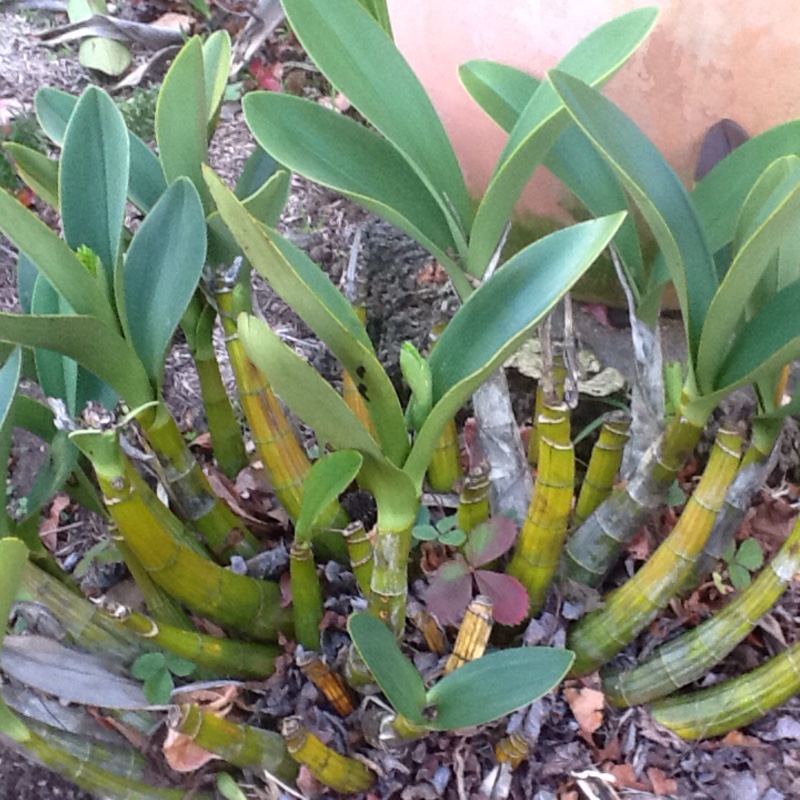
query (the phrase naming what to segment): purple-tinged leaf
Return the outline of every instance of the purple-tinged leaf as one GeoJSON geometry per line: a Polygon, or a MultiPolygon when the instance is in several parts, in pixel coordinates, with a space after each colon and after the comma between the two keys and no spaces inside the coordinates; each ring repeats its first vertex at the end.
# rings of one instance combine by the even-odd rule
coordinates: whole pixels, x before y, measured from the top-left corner
{"type": "Polygon", "coordinates": [[[442,624],[456,624],[461,618],[472,597],[472,577],[468,566],[464,560],[460,558],[441,565],[432,578],[426,598],[428,610],[437,617],[442,624]]]}
{"type": "Polygon", "coordinates": [[[465,557],[471,566],[478,567],[490,562],[507,552],[513,544],[517,536],[517,528],[514,522],[505,516],[499,516],[477,526],[470,532],[468,541],[464,549],[465,557]]]}
{"type": "Polygon", "coordinates": [[[504,625],[515,625],[523,621],[527,615],[529,608],[529,597],[526,589],[517,579],[509,575],[483,570],[478,570],[473,573],[480,592],[493,600],[493,613],[495,621],[504,625]]]}

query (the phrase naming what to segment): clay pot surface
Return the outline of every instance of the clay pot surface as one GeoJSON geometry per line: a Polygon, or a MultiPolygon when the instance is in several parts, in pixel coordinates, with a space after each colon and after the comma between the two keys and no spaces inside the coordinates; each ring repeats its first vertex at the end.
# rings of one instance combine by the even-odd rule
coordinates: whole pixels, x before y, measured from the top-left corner
{"type": "MultiPolygon", "coordinates": [[[[607,85],[604,93],[622,108],[657,145],[690,188],[701,142],[709,127],[723,118],[731,118],[752,135],[800,115],[800,4],[794,0],[724,0],[640,2],[633,0],[549,0],[388,0],[396,41],[430,94],[452,140],[472,193],[485,189],[506,135],[482,112],[459,83],[456,68],[471,59],[490,59],[514,66],[541,78],[570,48],[599,25],[633,8],[657,5],[661,11],[656,27],[632,59],[607,85]]],[[[519,210],[565,221],[564,208],[570,205],[554,179],[540,171],[524,194],[519,210]]]]}

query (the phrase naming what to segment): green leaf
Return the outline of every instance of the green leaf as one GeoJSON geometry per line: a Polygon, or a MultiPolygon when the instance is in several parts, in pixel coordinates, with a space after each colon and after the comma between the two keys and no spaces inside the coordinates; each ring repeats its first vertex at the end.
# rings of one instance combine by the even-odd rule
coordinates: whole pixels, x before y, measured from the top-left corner
{"type": "Polygon", "coordinates": [[[342,450],[322,457],[311,466],[304,480],[301,511],[295,526],[295,536],[297,541],[307,540],[313,531],[319,517],[355,478],[361,467],[364,458],[355,450],[342,450]]]}
{"type": "Polygon", "coordinates": [[[366,401],[384,452],[393,463],[401,465],[408,451],[408,437],[399,400],[385,371],[375,355],[374,350],[363,326],[350,305],[320,268],[297,247],[274,231],[265,229],[250,216],[242,205],[213,172],[207,169],[205,173],[219,212],[249,261],[268,281],[271,287],[311,328],[329,348],[350,374],[357,376],[366,389],[366,401]]]}
{"type": "Polygon", "coordinates": [[[37,268],[77,313],[92,315],[110,325],[116,324],[114,314],[102,289],[101,283],[91,276],[66,243],[36,216],[5,191],[0,189],[0,229],[37,268]]]}
{"type": "Polygon", "coordinates": [[[580,128],[610,165],[645,217],[664,255],[683,313],[692,365],[696,365],[701,332],[706,313],[717,288],[716,270],[699,219],[680,180],[655,147],[623,113],[596,91],[566,74],[554,71],[548,74],[550,80],[580,128]]]}
{"type": "Polygon", "coordinates": [[[171,694],[174,688],[174,682],[171,674],[167,669],[162,669],[147,677],[144,681],[142,689],[146,699],[153,705],[166,705],[170,703],[171,698],[171,694]]]}
{"type": "MultiPolygon", "coordinates": [[[[0,651],[4,639],[8,617],[20,586],[22,574],[28,559],[28,551],[26,547],[19,539],[11,538],[1,538],[0,543],[0,621],[0,651]]],[[[0,695],[0,732],[18,742],[24,742],[29,736],[28,730],[10,711],[0,695]]]]}
{"type": "Polygon", "coordinates": [[[131,666],[131,675],[138,680],[145,680],[162,671],[166,668],[166,658],[163,652],[144,653],[136,659],[131,666]]]}
{"type": "Polygon", "coordinates": [[[362,5],[378,23],[387,35],[392,39],[392,34],[389,14],[387,6],[386,0],[358,0],[362,5]]]}
{"type": "Polygon", "coordinates": [[[263,183],[259,189],[244,199],[243,204],[249,214],[262,224],[268,227],[274,227],[278,222],[289,195],[290,183],[290,174],[284,170],[279,170],[263,183]]]}
{"type": "Polygon", "coordinates": [[[348,630],[361,657],[366,664],[387,699],[397,712],[415,724],[428,726],[422,712],[426,702],[426,696],[424,684],[420,675],[412,663],[402,654],[392,633],[384,623],[367,613],[359,612],[351,615],[348,621],[348,630]]]}
{"type": "Polygon", "coordinates": [[[164,652],[166,666],[172,674],[181,677],[187,677],[197,670],[197,665],[193,662],[170,652],[164,652]]]}
{"type": "Polygon", "coordinates": [[[156,110],[156,135],[162,167],[168,183],[172,183],[181,176],[186,176],[193,182],[203,202],[203,208],[207,214],[213,207],[200,169],[208,159],[206,104],[202,46],[199,38],[194,37],[182,48],[165,77],[158,98],[156,110]]]}
{"type": "MultiPolygon", "coordinates": [[[[472,276],[482,277],[490,261],[521,192],[570,119],[563,111],[562,103],[550,84],[545,82],[539,86],[522,112],[507,141],[477,212],[470,241],[467,268],[472,276]]],[[[642,8],[620,16],[597,28],[574,47],[557,65],[560,70],[581,79],[592,86],[600,86],[612,77],[623,65],[646,37],[655,23],[658,13],[655,8],[642,8]]]]}
{"type": "Polygon", "coordinates": [[[179,322],[199,282],[206,256],[206,227],[200,198],[190,181],[184,177],[175,180],[140,225],[129,247],[122,272],[124,308],[123,318],[128,336],[152,381],[160,381],[166,351],[179,322]]]}
{"type": "Polygon", "coordinates": [[[456,216],[455,227],[463,232],[470,230],[471,215],[470,203],[458,163],[449,140],[428,96],[408,64],[392,42],[356,0],[340,0],[333,6],[326,0],[284,0],[284,8],[293,30],[312,59],[326,76],[375,127],[393,144],[436,197],[446,217],[456,216]]]}
{"type": "Polygon", "coordinates": [[[800,155],[800,119],[777,126],[750,139],[735,149],[713,168],[711,172],[696,185],[692,198],[712,252],[716,252],[732,240],[740,208],[756,180],[772,161],[786,155],[800,155]]]}
{"type": "Polygon", "coordinates": [[[751,539],[746,539],[740,545],[736,553],[735,560],[742,566],[751,571],[755,571],[763,565],[764,559],[763,551],[758,541],[751,539]]]}
{"type": "Polygon", "coordinates": [[[743,590],[749,586],[751,582],[751,575],[747,568],[735,562],[729,565],[729,576],[733,587],[739,590],[743,590]]]}
{"type": "Polygon", "coordinates": [[[276,392],[290,408],[336,449],[354,449],[377,458],[383,458],[378,446],[338,393],[305,361],[283,342],[265,323],[250,315],[242,314],[238,320],[238,333],[248,356],[263,373],[276,392]]]}
{"type": "Polygon", "coordinates": [[[453,265],[453,258],[446,253],[457,248],[446,216],[436,198],[393,145],[359,123],[310,101],[272,92],[253,92],[244,97],[243,106],[247,123],[260,145],[291,170],[343,194],[399,227],[419,242],[445,265],[453,265]]]}
{"type": "Polygon", "coordinates": [[[146,212],[151,209],[166,190],[167,184],[162,168],[157,156],[151,150],[138,136],[129,132],[130,162],[130,173],[128,195],[132,203],[142,211],[146,212]]]}
{"type": "Polygon", "coordinates": [[[797,217],[800,212],[800,158],[789,156],[775,162],[767,168],[755,185],[744,205],[741,214],[741,231],[735,257],[710,305],[703,325],[696,369],[700,392],[710,392],[715,383],[716,374],[727,353],[737,327],[743,318],[746,305],[777,252],[783,243],[795,238],[797,217]]]}
{"type": "Polygon", "coordinates": [[[211,34],[202,46],[202,52],[207,122],[212,123],[219,110],[227,83],[231,59],[231,42],[229,33],[224,30],[218,30],[211,34]]]}
{"type": "MultiPolygon", "coordinates": [[[[627,199],[613,171],[576,126],[570,123],[560,135],[542,162],[588,210],[596,217],[628,209],[627,199]]],[[[462,66],[459,71],[462,82],[479,105],[507,132],[511,131],[540,83],[537,79],[512,67],[486,61],[473,61],[462,66]]],[[[645,278],[635,219],[628,217],[615,235],[615,243],[634,296],[638,300],[644,289],[645,278]]]]}
{"type": "Polygon", "coordinates": [[[419,541],[434,541],[439,537],[439,533],[437,529],[431,525],[427,524],[423,524],[421,525],[415,525],[412,531],[412,536],[419,541]]]}
{"type": "Polygon", "coordinates": [[[63,145],[64,136],[68,122],[77,102],[77,98],[69,93],[49,87],[37,89],[34,99],[34,107],[38,121],[47,136],[59,147],[63,145]]]}
{"type": "Polygon", "coordinates": [[[237,180],[234,191],[236,197],[242,200],[256,193],[271,176],[281,167],[276,160],[257,144],[253,151],[247,159],[237,180]]]}
{"type": "Polygon", "coordinates": [[[79,63],[86,69],[98,71],[110,76],[115,77],[122,75],[130,66],[132,58],[130,51],[122,42],[100,37],[90,37],[81,41],[79,48],[79,63]]]}
{"type": "Polygon", "coordinates": [[[465,664],[438,681],[427,693],[427,703],[435,705],[436,715],[430,727],[439,730],[454,730],[490,722],[529,704],[557,686],[567,673],[574,659],[572,651],[541,647],[524,647],[495,652],[465,664]]]}
{"type": "Polygon", "coordinates": [[[133,408],[149,403],[153,398],[153,391],[146,373],[137,355],[129,343],[121,337],[117,331],[93,317],[78,315],[67,315],[39,316],[0,312],[0,341],[23,345],[25,347],[50,349],[72,358],[110,386],[133,408]]]}
{"type": "Polygon", "coordinates": [[[778,293],[764,304],[751,321],[742,326],[731,345],[728,357],[722,365],[716,378],[714,389],[717,394],[709,396],[709,402],[730,392],[742,385],[751,383],[759,377],[783,366],[800,356],[800,315],[796,314],[800,303],[800,281],[796,281],[778,293]]]}
{"type": "Polygon", "coordinates": [[[42,200],[55,209],[59,207],[58,191],[59,165],[57,161],[53,161],[45,155],[31,148],[15,142],[8,142],[3,145],[13,159],[17,172],[21,178],[34,192],[42,200]]]}
{"type": "Polygon", "coordinates": [[[686,502],[687,496],[676,480],[672,482],[669,488],[665,499],[667,504],[671,506],[681,506],[686,502]]]}
{"type": "Polygon", "coordinates": [[[415,430],[420,430],[432,407],[432,381],[430,369],[426,360],[409,340],[402,343],[400,354],[400,365],[403,376],[412,393],[409,402],[406,417],[411,427],[415,430]]]}
{"type": "Polygon", "coordinates": [[[235,780],[227,773],[220,772],[216,776],[216,787],[218,792],[227,800],[248,800],[247,796],[238,786],[235,780]]]}
{"type": "Polygon", "coordinates": [[[459,547],[464,544],[467,540],[466,534],[461,529],[454,529],[441,533],[439,536],[439,541],[443,544],[453,547],[459,547]]]}
{"type": "Polygon", "coordinates": [[[83,245],[88,247],[101,259],[108,275],[112,274],[118,260],[125,212],[129,172],[129,142],[127,129],[121,114],[109,96],[96,87],[90,86],[81,95],[70,118],[64,136],[59,178],[60,208],[65,240],[74,251],[83,245]]]}
{"type": "Polygon", "coordinates": [[[424,473],[443,428],[470,396],[519,346],[532,329],[553,307],[589,267],[610,241],[624,218],[624,213],[572,226],[534,242],[511,259],[462,305],[448,324],[428,359],[433,383],[433,408],[415,441],[405,469],[416,479],[424,473]]]}
{"type": "MultiPolygon", "coordinates": [[[[9,421],[12,404],[15,399],[21,376],[22,357],[20,348],[16,346],[0,369],[0,430],[4,430],[9,421]]],[[[0,614],[0,619],[4,618],[0,614]]]]}

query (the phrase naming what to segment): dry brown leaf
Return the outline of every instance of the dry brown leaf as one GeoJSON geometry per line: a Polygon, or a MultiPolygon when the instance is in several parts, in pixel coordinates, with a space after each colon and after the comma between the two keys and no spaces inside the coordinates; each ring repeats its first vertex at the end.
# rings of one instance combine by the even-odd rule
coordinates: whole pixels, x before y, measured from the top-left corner
{"type": "Polygon", "coordinates": [[[653,767],[647,769],[646,773],[651,784],[654,793],[661,796],[668,796],[675,795],[678,790],[678,781],[672,778],[667,778],[666,774],[660,769],[653,767]]]}
{"type": "Polygon", "coordinates": [[[616,780],[615,786],[619,788],[628,788],[640,791],[650,791],[650,785],[642,782],[636,778],[633,766],[629,764],[614,764],[603,766],[603,770],[613,775],[616,780]]]}
{"type": "Polygon", "coordinates": [[[761,748],[764,744],[758,738],[744,734],[739,730],[732,730],[722,740],[722,744],[727,746],[761,748]]]}
{"type": "Polygon", "coordinates": [[[565,689],[564,694],[568,704],[580,728],[581,735],[589,741],[592,734],[602,725],[604,717],[603,713],[605,702],[604,694],[599,690],[588,688],[578,688],[573,685],[565,689]]]}
{"type": "Polygon", "coordinates": [[[235,685],[229,684],[218,688],[210,689],[197,689],[173,693],[173,702],[177,704],[191,703],[199,706],[205,711],[211,712],[218,716],[225,716],[230,710],[237,698],[240,689],[235,685]]]}
{"type": "Polygon", "coordinates": [[[166,761],[173,770],[184,773],[196,771],[212,760],[217,759],[218,756],[198,746],[189,736],[170,729],[168,732],[162,748],[166,761]]]}
{"type": "Polygon", "coordinates": [[[39,535],[41,540],[44,545],[50,552],[54,552],[58,549],[57,540],[58,531],[61,526],[60,514],[69,506],[70,501],[68,496],[64,494],[57,494],[53,499],[50,509],[46,518],[41,523],[39,529],[39,535]]]}
{"type": "Polygon", "coordinates": [[[173,12],[169,12],[164,14],[150,24],[154,26],[169,30],[174,30],[186,34],[190,34],[195,21],[191,16],[173,12]]]}

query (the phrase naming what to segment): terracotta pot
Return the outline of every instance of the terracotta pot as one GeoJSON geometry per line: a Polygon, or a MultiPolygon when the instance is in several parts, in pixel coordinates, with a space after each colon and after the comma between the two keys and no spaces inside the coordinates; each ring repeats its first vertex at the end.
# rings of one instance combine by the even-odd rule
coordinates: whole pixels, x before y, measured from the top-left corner
{"type": "MultiPolygon", "coordinates": [[[[540,77],[592,29],[628,10],[649,5],[662,9],[657,26],[634,57],[607,85],[605,91],[653,140],[690,188],[701,142],[709,127],[724,117],[735,120],[751,135],[800,115],[800,4],[793,0],[704,0],[703,4],[668,0],[645,2],[634,0],[548,1],[530,0],[389,0],[396,42],[425,85],[451,137],[471,191],[477,193],[485,187],[506,137],[471,100],[457,79],[457,66],[471,59],[491,59],[520,68],[540,77]]],[[[523,196],[518,211],[563,222],[571,203],[555,180],[540,170],[523,196]]]]}

